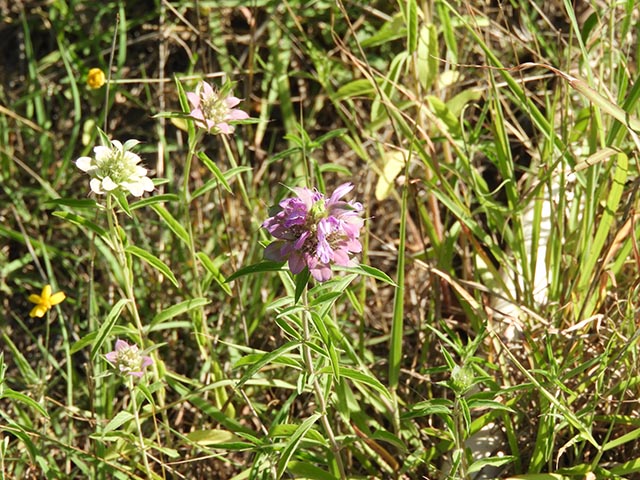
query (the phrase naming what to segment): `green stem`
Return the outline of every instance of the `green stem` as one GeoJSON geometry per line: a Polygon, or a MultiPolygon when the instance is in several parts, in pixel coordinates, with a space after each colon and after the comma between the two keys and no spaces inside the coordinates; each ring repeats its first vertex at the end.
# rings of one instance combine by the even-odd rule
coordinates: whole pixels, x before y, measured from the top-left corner
{"type": "Polygon", "coordinates": [[[327,405],[321,388],[317,378],[311,354],[311,350],[307,344],[310,340],[309,317],[310,313],[306,309],[302,316],[303,338],[302,348],[305,365],[310,378],[312,382],[316,400],[322,414],[320,418],[321,422],[329,440],[340,475],[341,480],[346,480],[346,476],[340,452],[340,446],[337,441],[327,415],[327,405]]]}
{"type": "Polygon", "coordinates": [[[122,268],[124,276],[126,298],[129,300],[129,310],[133,317],[138,331],[139,341],[140,346],[144,349],[144,332],[140,316],[137,307],[133,285],[133,274],[130,256],[126,252],[121,238],[119,232],[119,228],[116,211],[113,207],[112,195],[107,193],[108,226],[117,258],[122,268]]]}
{"type": "MultiPolygon", "coordinates": [[[[237,168],[238,164],[229,143],[229,141],[226,135],[220,135],[219,137],[222,139],[228,159],[232,168],[237,168]]],[[[253,212],[253,208],[248,195],[246,187],[243,180],[242,175],[237,175],[239,186],[244,203],[249,212],[253,212]]]]}
{"type": "Polygon", "coordinates": [[[187,209],[191,201],[189,186],[191,166],[195,155],[195,150],[198,143],[202,136],[198,133],[191,140],[190,138],[189,146],[183,174],[183,187],[180,193],[180,198],[183,208],[186,207],[187,209]]]}
{"type": "Polygon", "coordinates": [[[148,479],[149,478],[154,478],[148,461],[144,439],[142,432],[141,424],[139,416],[136,395],[133,382],[133,378],[129,375],[127,379],[132,401],[133,411],[136,424],[137,431],[140,450],[143,455],[143,459],[148,479]]]}
{"type": "MultiPolygon", "coordinates": [[[[67,390],[66,388],[67,406],[68,411],[74,411],[74,403],[73,394],[74,390],[73,385],[73,369],[74,365],[69,348],[71,344],[64,319],[60,313],[60,309],[58,309],[58,317],[60,324],[61,333],[63,338],[64,351],[66,362],[67,390]]],[[[73,442],[74,430],[72,422],[70,426],[67,430],[67,441],[70,446],[73,442]]],[[[71,464],[70,457],[66,463],[66,472],[68,475],[71,471],[71,464]]],[[[49,328],[47,325],[47,347],[48,349],[49,335],[49,328]]]]}
{"type": "MultiPolygon", "coordinates": [[[[203,294],[202,287],[200,282],[199,261],[197,257],[190,212],[191,195],[189,187],[190,173],[193,158],[195,154],[196,147],[202,135],[198,133],[190,139],[184,173],[183,186],[180,196],[181,206],[183,213],[185,226],[187,230],[189,241],[188,246],[193,278],[193,286],[194,290],[193,295],[197,298],[202,298],[203,294]]],[[[196,332],[196,337],[203,359],[208,359],[211,351],[210,338],[208,327],[203,306],[195,310],[193,319],[196,332]]]]}
{"type": "Polygon", "coordinates": [[[461,456],[458,472],[455,476],[455,478],[467,478],[467,472],[468,468],[466,455],[465,442],[465,421],[463,417],[462,407],[459,402],[463,401],[457,393],[454,403],[454,412],[453,410],[455,429],[455,433],[454,431],[456,449],[460,452],[461,456]]]}
{"type": "MultiPolygon", "coordinates": [[[[240,285],[238,282],[234,282],[234,287],[236,291],[236,296],[240,309],[240,317],[245,338],[245,342],[249,344],[249,333],[245,315],[245,309],[243,303],[243,296],[241,293],[240,285]]],[[[227,136],[223,135],[219,135],[222,139],[228,159],[232,168],[236,168],[238,164],[229,143],[227,136]]],[[[253,210],[242,176],[238,174],[238,180],[244,203],[249,212],[253,212],[253,210]]],[[[232,247],[228,241],[226,243],[230,260],[234,261],[236,257],[233,253],[232,247]]],[[[229,222],[223,210],[222,217],[227,229],[229,229],[229,222]]],[[[218,187],[220,198],[222,198],[222,190],[218,184],[218,187]]],[[[239,268],[239,265],[233,265],[236,270],[239,268]]]]}
{"type": "MultiPolygon", "coordinates": [[[[141,349],[145,349],[145,336],[142,322],[137,305],[133,280],[133,272],[131,255],[127,254],[120,236],[116,211],[113,207],[112,195],[107,193],[107,213],[109,230],[116,256],[123,270],[125,295],[128,300],[128,308],[134,320],[138,333],[138,343],[141,349]]],[[[151,354],[154,360],[152,364],[155,379],[160,380],[159,361],[157,354],[154,350],[151,354]]],[[[163,412],[163,418],[166,418],[164,408],[165,403],[163,389],[158,389],[158,402],[163,412]]]]}

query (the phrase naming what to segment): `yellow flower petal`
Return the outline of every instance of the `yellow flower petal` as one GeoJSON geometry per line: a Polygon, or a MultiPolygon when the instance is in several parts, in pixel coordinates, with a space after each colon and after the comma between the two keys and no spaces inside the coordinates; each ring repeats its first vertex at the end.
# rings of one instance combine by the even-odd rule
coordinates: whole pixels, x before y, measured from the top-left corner
{"type": "Polygon", "coordinates": [[[30,315],[31,318],[35,317],[42,318],[45,314],[48,309],[45,306],[41,305],[36,305],[31,311],[29,315],[30,315]]]}
{"type": "Polygon", "coordinates": [[[36,294],[32,294],[28,296],[28,301],[32,303],[39,304],[42,302],[41,296],[36,294]]]}
{"type": "Polygon", "coordinates": [[[57,292],[52,295],[52,289],[50,285],[45,285],[40,295],[33,294],[29,295],[28,300],[36,305],[32,309],[30,313],[30,317],[36,317],[40,318],[44,316],[48,310],[50,310],[53,306],[58,304],[65,300],[66,296],[64,292],[57,292]]]}
{"type": "Polygon", "coordinates": [[[44,286],[44,287],[42,290],[41,297],[42,301],[47,302],[51,295],[51,290],[52,292],[51,285],[48,284],[44,286]]]}
{"type": "Polygon", "coordinates": [[[57,292],[50,297],[50,305],[53,306],[58,304],[65,300],[66,296],[64,292],[60,291],[61,292],[57,292]]]}

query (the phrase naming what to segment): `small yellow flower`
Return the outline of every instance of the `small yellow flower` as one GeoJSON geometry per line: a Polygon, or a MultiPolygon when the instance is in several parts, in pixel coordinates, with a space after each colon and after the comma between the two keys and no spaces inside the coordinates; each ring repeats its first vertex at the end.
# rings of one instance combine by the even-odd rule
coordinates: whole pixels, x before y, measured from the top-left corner
{"type": "Polygon", "coordinates": [[[93,68],[89,70],[87,78],[87,82],[88,86],[92,89],[97,89],[101,87],[105,84],[106,79],[105,74],[100,68],[93,68]]]}
{"type": "Polygon", "coordinates": [[[41,295],[31,294],[28,298],[28,300],[36,305],[30,312],[30,317],[36,317],[40,318],[44,316],[44,314],[54,306],[62,302],[67,296],[62,292],[57,292],[52,295],[51,292],[52,290],[50,285],[46,285],[42,290],[41,295]]]}

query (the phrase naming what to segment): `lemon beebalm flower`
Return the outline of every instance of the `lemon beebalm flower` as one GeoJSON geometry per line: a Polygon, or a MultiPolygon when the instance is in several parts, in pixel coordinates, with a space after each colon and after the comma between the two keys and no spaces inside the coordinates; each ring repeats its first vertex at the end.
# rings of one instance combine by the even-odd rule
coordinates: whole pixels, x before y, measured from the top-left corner
{"type": "Polygon", "coordinates": [[[141,158],[130,150],[140,142],[136,140],[128,140],[123,144],[116,140],[111,140],[111,146],[97,146],[93,149],[95,158],[89,157],[81,157],[76,160],[77,167],[91,176],[90,189],[97,194],[103,194],[121,189],[127,191],[136,197],[141,197],[145,191],[150,192],[155,189],[152,180],[147,177],[147,169],[139,165],[141,158]]]}
{"type": "Polygon", "coordinates": [[[235,128],[229,122],[248,119],[249,115],[245,112],[235,107],[240,103],[240,99],[234,96],[230,93],[226,94],[217,91],[208,83],[203,81],[199,83],[194,92],[186,92],[187,97],[192,106],[189,116],[196,120],[197,125],[204,128],[210,133],[232,134],[235,128]]]}
{"type": "Polygon", "coordinates": [[[106,77],[104,72],[99,68],[91,68],[87,76],[87,85],[92,89],[97,89],[103,86],[106,81],[106,77]]]}
{"type": "Polygon", "coordinates": [[[154,363],[150,356],[143,355],[139,350],[137,345],[130,345],[125,341],[118,339],[115,345],[115,350],[106,354],[105,357],[122,375],[127,375],[134,376],[138,378],[142,377],[146,368],[154,363]]]}
{"type": "Polygon", "coordinates": [[[29,301],[36,304],[30,312],[30,317],[36,317],[41,318],[54,306],[65,300],[66,296],[62,291],[52,294],[52,290],[51,285],[46,285],[42,290],[41,295],[31,294],[28,298],[29,301]]]}

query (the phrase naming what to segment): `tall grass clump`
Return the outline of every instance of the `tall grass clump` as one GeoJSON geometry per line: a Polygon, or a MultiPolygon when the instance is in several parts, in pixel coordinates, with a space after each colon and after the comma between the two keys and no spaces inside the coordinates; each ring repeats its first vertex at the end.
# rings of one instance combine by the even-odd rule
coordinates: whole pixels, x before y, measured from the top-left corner
{"type": "Polygon", "coordinates": [[[640,123],[638,70],[638,5],[634,2],[480,2],[443,0],[383,2],[314,1],[78,2],[24,2],[1,6],[0,41],[4,68],[0,69],[0,335],[0,478],[457,479],[632,479],[640,473],[638,354],[639,283],[638,160],[640,123]]]}

